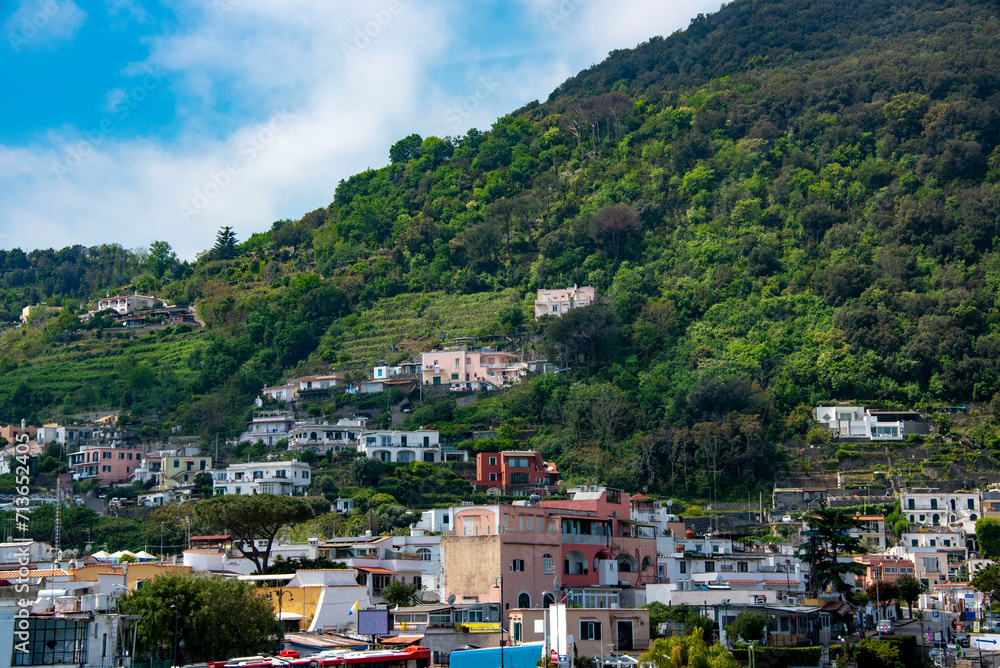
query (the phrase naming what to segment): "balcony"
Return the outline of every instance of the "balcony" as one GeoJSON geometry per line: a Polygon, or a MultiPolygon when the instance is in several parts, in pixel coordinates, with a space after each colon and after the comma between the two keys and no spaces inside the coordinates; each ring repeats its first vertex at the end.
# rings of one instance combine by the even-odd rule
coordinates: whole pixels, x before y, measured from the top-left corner
{"type": "Polygon", "coordinates": [[[609,535],[591,534],[573,534],[563,533],[561,535],[563,543],[573,544],[596,545],[608,545],[613,537],[609,535]]]}

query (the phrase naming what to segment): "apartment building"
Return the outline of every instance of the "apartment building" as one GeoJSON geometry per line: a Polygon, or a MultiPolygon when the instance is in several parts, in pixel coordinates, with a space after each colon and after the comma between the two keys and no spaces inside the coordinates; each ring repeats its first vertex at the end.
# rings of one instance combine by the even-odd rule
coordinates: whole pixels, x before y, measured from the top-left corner
{"type": "Polygon", "coordinates": [[[533,451],[506,451],[494,453],[477,453],[477,477],[475,485],[478,489],[492,495],[528,496],[534,494],[546,496],[558,490],[560,479],[556,464],[552,462],[543,462],[540,454],[533,451]]]}
{"type": "Polygon", "coordinates": [[[76,452],[68,454],[69,468],[75,481],[100,480],[102,485],[108,485],[127,482],[132,478],[134,470],[142,464],[145,454],[142,450],[112,445],[106,446],[99,446],[84,445],[76,452]]]}
{"type": "Polygon", "coordinates": [[[298,461],[269,461],[232,464],[228,466],[223,477],[220,472],[215,472],[214,491],[215,495],[236,494],[250,495],[255,494],[276,494],[291,495],[303,492],[311,483],[311,468],[308,464],[298,461]]]}
{"type": "Polygon", "coordinates": [[[544,315],[560,316],[572,309],[592,305],[596,300],[596,288],[589,286],[581,286],[574,285],[570,288],[547,290],[539,290],[534,303],[535,320],[544,315]]]}
{"type": "Polygon", "coordinates": [[[982,516],[980,492],[974,491],[946,493],[934,489],[922,488],[904,492],[901,496],[901,511],[910,523],[928,526],[942,526],[963,527],[970,533],[974,532],[974,522],[982,516]]]}
{"type": "Polygon", "coordinates": [[[436,463],[451,461],[466,462],[469,454],[463,450],[456,450],[450,446],[441,446],[438,431],[421,429],[409,431],[399,430],[373,430],[361,432],[358,439],[358,451],[369,457],[373,457],[388,463],[400,463],[419,462],[436,463]]]}
{"type": "Polygon", "coordinates": [[[423,353],[421,357],[421,379],[424,385],[446,385],[455,391],[465,390],[496,389],[504,385],[518,382],[527,372],[527,367],[515,353],[486,348],[478,350],[467,350],[462,348],[423,353]]]}

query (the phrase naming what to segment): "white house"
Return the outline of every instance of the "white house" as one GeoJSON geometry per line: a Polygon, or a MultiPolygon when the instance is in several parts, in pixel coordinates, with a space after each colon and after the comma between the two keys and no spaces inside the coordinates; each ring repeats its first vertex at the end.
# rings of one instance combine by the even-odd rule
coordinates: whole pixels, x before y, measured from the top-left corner
{"type": "Polygon", "coordinates": [[[468,453],[441,446],[439,440],[439,432],[432,430],[401,431],[397,430],[374,430],[362,432],[358,440],[358,450],[366,456],[380,459],[384,462],[394,462],[405,463],[419,461],[431,463],[446,461],[459,461],[464,462],[468,460],[468,453]]]}
{"type": "Polygon", "coordinates": [[[343,383],[343,376],[335,374],[329,374],[327,375],[318,375],[301,377],[296,380],[297,388],[297,393],[324,391],[331,389],[343,383]]]}
{"type": "Polygon", "coordinates": [[[904,492],[901,497],[901,512],[910,523],[928,526],[947,526],[965,529],[973,533],[975,521],[982,517],[980,492],[966,492],[944,493],[927,488],[904,492]]]}
{"type": "Polygon", "coordinates": [[[355,449],[358,437],[364,429],[368,419],[365,415],[352,418],[342,418],[336,424],[304,422],[297,423],[289,433],[289,449],[294,451],[309,450],[322,454],[332,451],[338,452],[343,449],[355,449]]]}
{"type": "Polygon", "coordinates": [[[280,494],[289,495],[306,490],[311,482],[310,465],[299,461],[272,461],[233,464],[227,467],[224,480],[218,480],[219,476],[215,474],[215,495],[236,494],[250,495],[255,494],[280,494]]]}
{"type": "Polygon", "coordinates": [[[276,401],[287,402],[293,401],[296,397],[297,386],[294,384],[286,384],[280,386],[266,387],[262,388],[261,392],[264,396],[276,401]]]}
{"type": "Polygon", "coordinates": [[[819,406],[814,409],[814,418],[826,428],[837,438],[859,438],[877,441],[901,441],[911,434],[925,434],[929,432],[929,426],[921,414],[913,411],[883,411],[867,409],[859,406],[819,406]]]}
{"type": "Polygon", "coordinates": [[[262,442],[266,445],[272,446],[282,439],[288,438],[296,420],[290,412],[282,411],[254,411],[252,420],[248,424],[248,429],[239,437],[239,441],[262,442]]]}
{"type": "Polygon", "coordinates": [[[136,295],[121,295],[113,297],[109,297],[98,300],[98,311],[112,309],[123,315],[127,315],[136,311],[150,309],[163,302],[155,297],[136,295]]]}

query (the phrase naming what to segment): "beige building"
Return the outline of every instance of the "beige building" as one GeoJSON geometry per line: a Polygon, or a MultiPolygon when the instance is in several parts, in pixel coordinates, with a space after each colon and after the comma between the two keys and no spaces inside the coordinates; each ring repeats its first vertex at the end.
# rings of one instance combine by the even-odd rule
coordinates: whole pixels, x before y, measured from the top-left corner
{"type": "MultiPolygon", "coordinates": [[[[644,608],[629,609],[567,608],[567,633],[574,637],[577,655],[581,657],[609,656],[626,652],[645,652],[650,645],[649,626],[649,610],[644,608]]],[[[511,640],[513,644],[541,642],[545,640],[545,609],[514,609],[509,612],[511,640]]]]}
{"type": "Polygon", "coordinates": [[[526,373],[526,365],[519,361],[519,357],[514,353],[490,349],[470,350],[458,349],[422,353],[421,368],[422,383],[429,385],[447,385],[454,391],[468,390],[495,389],[507,384],[519,382],[521,376],[526,373]]]}
{"type": "Polygon", "coordinates": [[[579,287],[574,285],[570,288],[550,290],[539,290],[534,304],[536,321],[542,315],[560,316],[571,309],[592,305],[596,300],[596,289],[590,286],[579,287]]]}

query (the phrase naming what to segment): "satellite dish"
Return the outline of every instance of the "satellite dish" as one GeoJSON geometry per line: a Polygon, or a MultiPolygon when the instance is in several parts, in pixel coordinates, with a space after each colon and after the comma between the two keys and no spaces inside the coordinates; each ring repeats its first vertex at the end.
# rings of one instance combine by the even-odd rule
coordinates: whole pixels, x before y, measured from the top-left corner
{"type": "Polygon", "coordinates": [[[85,552],[90,552],[92,549],[92,545],[89,543],[88,542],[85,546],[85,552]]]}
{"type": "Polygon", "coordinates": [[[447,600],[448,604],[454,604],[456,600],[456,594],[452,594],[448,596],[447,600]]]}

